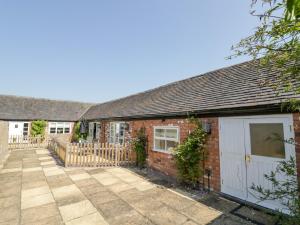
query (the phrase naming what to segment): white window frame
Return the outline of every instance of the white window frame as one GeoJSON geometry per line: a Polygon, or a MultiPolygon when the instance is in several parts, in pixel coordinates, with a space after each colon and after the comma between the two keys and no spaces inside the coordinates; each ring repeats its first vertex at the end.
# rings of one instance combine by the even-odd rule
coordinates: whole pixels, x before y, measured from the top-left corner
{"type": "MultiPolygon", "coordinates": [[[[180,144],[180,128],[177,126],[154,126],[153,129],[153,151],[165,153],[170,154],[173,152],[167,149],[164,150],[160,149],[156,149],[155,144],[155,140],[164,140],[165,142],[168,141],[174,141],[180,144]],[[176,140],[175,138],[157,137],[156,136],[156,129],[165,129],[163,130],[170,129],[176,129],[177,131],[177,136],[176,140]]],[[[166,142],[165,145],[166,147],[166,142]]]]}
{"type": "Polygon", "coordinates": [[[124,144],[125,142],[125,135],[126,131],[125,126],[126,122],[122,121],[117,121],[115,122],[110,122],[109,125],[109,135],[108,142],[112,144],[124,144]],[[117,134],[116,130],[117,126],[118,123],[119,125],[119,132],[117,133],[120,133],[121,124],[124,124],[124,129],[123,134],[124,135],[120,136],[115,135],[117,134]],[[122,143],[120,143],[120,140],[122,140],[122,143]],[[113,135],[112,132],[112,127],[113,129],[113,135]]]}
{"type": "Polygon", "coordinates": [[[49,125],[48,132],[50,135],[59,134],[71,134],[72,131],[71,126],[72,128],[71,123],[72,122],[49,122],[49,125]],[[62,133],[58,133],[57,130],[58,128],[62,128],[63,130],[63,132],[62,133]],[[55,133],[51,133],[50,130],[51,132],[51,128],[55,128],[55,133]],[[67,128],[69,128],[69,132],[66,133],[65,130],[67,128]]]}

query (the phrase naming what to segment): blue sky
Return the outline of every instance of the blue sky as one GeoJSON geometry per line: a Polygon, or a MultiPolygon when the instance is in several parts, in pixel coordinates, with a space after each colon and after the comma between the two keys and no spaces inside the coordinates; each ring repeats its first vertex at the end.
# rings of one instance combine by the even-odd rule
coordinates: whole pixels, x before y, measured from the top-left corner
{"type": "Polygon", "coordinates": [[[34,0],[19,1],[0,1],[0,94],[5,94],[94,102],[102,102],[149,89],[174,81],[186,78],[246,60],[246,58],[228,60],[224,58],[232,53],[230,47],[244,37],[252,33],[259,22],[257,18],[252,17],[249,13],[251,0],[234,0],[222,1],[200,0],[81,0],[50,0],[46,1],[34,0]]]}

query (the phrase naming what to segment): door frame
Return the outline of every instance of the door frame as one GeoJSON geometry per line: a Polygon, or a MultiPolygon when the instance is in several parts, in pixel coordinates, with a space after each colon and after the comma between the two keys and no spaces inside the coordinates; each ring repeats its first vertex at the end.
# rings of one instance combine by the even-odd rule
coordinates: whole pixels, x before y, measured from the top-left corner
{"type": "MultiPolygon", "coordinates": [[[[295,139],[294,127],[293,114],[289,113],[290,114],[275,114],[253,115],[241,116],[237,116],[219,117],[219,126],[219,147],[220,167],[220,189],[222,193],[227,194],[227,193],[222,192],[222,180],[224,180],[227,178],[222,176],[222,150],[221,141],[222,129],[221,127],[223,118],[224,119],[232,119],[245,120],[250,119],[248,120],[254,119],[252,120],[259,119],[270,119],[270,118],[274,119],[278,118],[279,119],[288,119],[288,124],[290,131],[290,136],[295,139]]],[[[291,155],[295,157],[296,155],[295,146],[291,146],[292,150],[290,154],[291,155]]],[[[247,132],[245,132],[245,126],[244,128],[243,137],[240,137],[244,139],[246,145],[246,136],[247,132]]],[[[247,189],[246,192],[248,192],[247,177],[247,167],[246,170],[246,185],[247,189]]],[[[244,146],[244,151],[245,157],[247,152],[245,148],[246,146],[244,146]]],[[[232,197],[242,199],[240,198],[236,196],[232,196],[232,197]]],[[[247,201],[248,197],[247,198],[241,200],[247,201]]],[[[244,160],[245,166],[246,168],[246,163],[244,160]]],[[[266,208],[269,205],[265,205],[266,208]]],[[[244,120],[243,123],[244,125],[244,120]]],[[[224,165],[223,168],[224,170],[224,165]]]]}

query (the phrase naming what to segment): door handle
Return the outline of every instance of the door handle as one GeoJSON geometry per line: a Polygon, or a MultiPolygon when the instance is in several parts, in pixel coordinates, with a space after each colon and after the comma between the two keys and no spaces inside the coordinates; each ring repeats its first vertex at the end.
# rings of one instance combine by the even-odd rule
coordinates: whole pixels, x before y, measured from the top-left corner
{"type": "Polygon", "coordinates": [[[250,163],[251,159],[251,155],[250,154],[246,154],[248,155],[245,155],[245,161],[248,163],[250,163]]]}

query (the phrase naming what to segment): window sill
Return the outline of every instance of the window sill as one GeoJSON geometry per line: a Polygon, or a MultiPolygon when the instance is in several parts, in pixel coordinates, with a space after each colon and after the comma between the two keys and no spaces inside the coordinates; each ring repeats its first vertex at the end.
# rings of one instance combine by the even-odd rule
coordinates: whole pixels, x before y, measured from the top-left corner
{"type": "Polygon", "coordinates": [[[174,155],[175,154],[171,151],[166,151],[160,150],[152,149],[152,151],[166,154],[170,155],[174,155]]]}

